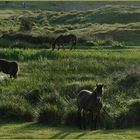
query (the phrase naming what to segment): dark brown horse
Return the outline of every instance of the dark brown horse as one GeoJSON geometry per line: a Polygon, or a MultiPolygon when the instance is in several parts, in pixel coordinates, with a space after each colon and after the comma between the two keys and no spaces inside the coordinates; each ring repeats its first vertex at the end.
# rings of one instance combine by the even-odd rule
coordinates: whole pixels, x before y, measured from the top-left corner
{"type": "Polygon", "coordinates": [[[54,50],[57,44],[58,48],[58,50],[59,50],[61,46],[64,50],[65,49],[64,46],[65,43],[70,43],[71,41],[72,47],[71,45],[71,49],[75,49],[77,43],[77,39],[76,35],[71,34],[67,35],[61,35],[56,38],[52,45],[52,50],[54,50]]]}
{"type": "Polygon", "coordinates": [[[97,124],[97,120],[99,119],[100,115],[100,111],[102,107],[102,95],[103,83],[102,85],[101,83],[96,85],[96,89],[92,92],[88,90],[84,90],[80,91],[80,92],[77,99],[78,107],[78,123],[80,128],[82,129],[82,126],[85,130],[86,128],[86,116],[85,116],[87,111],[90,112],[91,118],[91,130],[96,130],[97,124]],[[93,125],[94,123],[94,127],[93,129],[93,125]]]}
{"type": "Polygon", "coordinates": [[[17,75],[19,68],[17,63],[12,61],[12,62],[6,60],[0,59],[0,71],[2,71],[2,72],[10,75],[10,78],[14,77],[12,78],[17,78],[17,75]]]}

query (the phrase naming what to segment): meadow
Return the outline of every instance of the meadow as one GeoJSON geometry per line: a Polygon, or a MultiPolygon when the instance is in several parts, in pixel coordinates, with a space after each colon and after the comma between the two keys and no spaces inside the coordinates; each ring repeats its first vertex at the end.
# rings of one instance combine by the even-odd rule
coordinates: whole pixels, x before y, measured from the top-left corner
{"type": "Polygon", "coordinates": [[[16,61],[19,65],[20,70],[17,79],[10,79],[8,75],[0,72],[0,138],[62,138],[66,139],[69,138],[74,139],[78,138],[119,139],[140,139],[139,131],[140,121],[140,87],[140,42],[139,38],[140,32],[140,12],[138,2],[132,2],[131,5],[127,2],[122,5],[106,5],[103,3],[91,5],[91,3],[85,3],[87,9],[81,10],[82,4],[77,4],[77,10],[72,10],[72,4],[62,3],[56,7],[56,2],[43,4],[38,2],[34,3],[32,2],[26,3],[31,7],[23,8],[19,8],[20,4],[14,3],[2,3],[5,5],[0,6],[0,58],[3,59],[16,61]],[[98,126],[98,130],[93,132],[81,130],[77,127],[77,106],[76,99],[78,94],[81,89],[94,90],[96,83],[104,83],[103,107],[101,114],[101,120],[98,126]],[[58,35],[63,34],[69,34],[72,33],[78,36],[78,40],[76,50],[69,50],[70,44],[66,45],[66,50],[51,50],[51,44],[58,35]],[[50,9],[45,9],[46,5],[50,9]]]}
{"type": "Polygon", "coordinates": [[[135,126],[139,126],[139,83],[139,65],[140,49],[126,49],[122,50],[106,49],[97,50],[95,49],[91,50],[59,51],[54,51],[43,49],[39,50],[33,49],[4,49],[4,48],[0,50],[0,56],[5,59],[11,60],[15,60],[19,63],[20,69],[19,75],[17,79],[10,79],[7,75],[0,73],[3,78],[0,82],[0,96],[1,100],[0,107],[0,120],[4,123],[1,123],[1,138],[53,138],[93,138],[95,137],[104,138],[104,132],[111,139],[120,139],[124,137],[129,138],[139,138],[139,128],[132,129],[135,126]],[[77,128],[76,117],[77,110],[76,103],[76,98],[80,89],[86,89],[93,90],[97,82],[101,82],[105,84],[104,95],[104,106],[102,112],[102,116],[101,123],[98,127],[98,129],[102,129],[95,132],[81,131],[77,128]],[[117,130],[105,130],[103,129],[127,128],[131,126],[131,129],[117,130]],[[29,123],[23,123],[27,121],[29,123]],[[136,132],[133,131],[136,129],[136,132]]]}

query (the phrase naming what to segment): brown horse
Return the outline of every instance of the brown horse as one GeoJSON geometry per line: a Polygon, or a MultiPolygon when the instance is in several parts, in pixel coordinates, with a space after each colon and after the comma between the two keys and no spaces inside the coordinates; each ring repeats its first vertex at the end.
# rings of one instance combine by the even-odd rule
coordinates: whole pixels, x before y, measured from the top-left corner
{"type": "Polygon", "coordinates": [[[85,120],[86,116],[85,115],[86,111],[90,112],[91,116],[91,130],[96,130],[97,124],[97,120],[99,119],[100,115],[100,111],[102,107],[102,93],[103,83],[102,85],[101,83],[96,85],[96,89],[92,92],[87,90],[84,90],[80,91],[80,92],[77,99],[78,107],[78,124],[81,129],[82,129],[82,126],[85,130],[86,128],[86,118],[85,120]],[[94,123],[94,127],[93,129],[93,125],[94,123]]]}
{"type": "Polygon", "coordinates": [[[63,50],[64,48],[65,50],[64,45],[66,43],[70,43],[71,41],[72,44],[71,49],[75,49],[77,43],[77,39],[76,35],[71,34],[67,35],[61,35],[56,38],[52,45],[52,50],[54,50],[57,44],[58,48],[58,51],[62,45],[63,50]]]}
{"type": "Polygon", "coordinates": [[[10,75],[10,78],[14,77],[12,78],[17,78],[17,75],[19,68],[17,63],[12,61],[12,62],[6,60],[0,59],[0,71],[2,71],[2,72],[10,75]]]}

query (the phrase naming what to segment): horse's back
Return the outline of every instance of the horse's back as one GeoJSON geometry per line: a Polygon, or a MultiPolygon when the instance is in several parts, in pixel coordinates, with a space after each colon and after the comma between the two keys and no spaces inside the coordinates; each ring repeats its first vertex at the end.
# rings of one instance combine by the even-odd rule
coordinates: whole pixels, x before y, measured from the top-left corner
{"type": "Polygon", "coordinates": [[[81,90],[79,93],[79,95],[88,95],[92,94],[92,92],[88,90],[81,90]]]}
{"type": "Polygon", "coordinates": [[[86,104],[90,98],[90,97],[92,93],[91,91],[87,90],[81,90],[78,95],[77,100],[78,105],[81,106],[82,104],[86,104]]]}

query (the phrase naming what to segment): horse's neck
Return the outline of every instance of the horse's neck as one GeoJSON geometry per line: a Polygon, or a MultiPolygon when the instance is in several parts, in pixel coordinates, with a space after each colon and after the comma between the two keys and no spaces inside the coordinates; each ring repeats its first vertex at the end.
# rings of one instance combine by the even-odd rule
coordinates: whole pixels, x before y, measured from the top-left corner
{"type": "Polygon", "coordinates": [[[92,93],[91,97],[92,96],[95,100],[97,97],[97,93],[96,88],[92,93]]]}
{"type": "Polygon", "coordinates": [[[96,94],[97,96],[97,89],[96,89],[91,93],[95,95],[96,94]]]}

